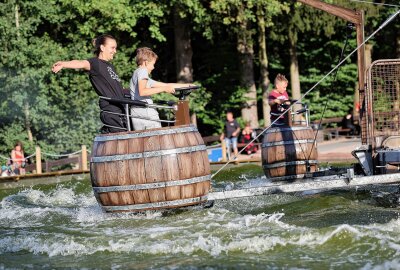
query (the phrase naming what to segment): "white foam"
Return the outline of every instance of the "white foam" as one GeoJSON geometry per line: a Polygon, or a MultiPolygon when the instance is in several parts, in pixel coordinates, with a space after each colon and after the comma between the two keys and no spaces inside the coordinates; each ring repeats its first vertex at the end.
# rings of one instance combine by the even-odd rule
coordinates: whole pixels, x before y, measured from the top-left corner
{"type": "MultiPolygon", "coordinates": [[[[318,251],[321,246],[327,244],[331,239],[346,238],[356,251],[357,246],[363,246],[362,253],[353,255],[356,262],[361,256],[368,256],[368,252],[384,248],[399,255],[400,251],[400,222],[397,218],[385,224],[359,225],[350,225],[346,224],[324,228],[308,228],[288,224],[284,221],[285,213],[240,214],[232,210],[216,207],[206,210],[187,211],[179,214],[172,214],[165,217],[158,211],[149,211],[141,214],[127,213],[105,213],[97,203],[92,193],[83,194],[75,192],[74,188],[60,186],[52,190],[46,191],[29,189],[7,197],[1,200],[0,225],[6,228],[28,227],[26,229],[16,230],[0,239],[0,253],[26,251],[36,254],[46,254],[50,256],[87,255],[104,251],[120,253],[167,254],[193,254],[197,252],[204,252],[214,257],[232,252],[259,253],[267,252],[280,247],[307,248],[318,251]],[[50,234],[29,228],[43,225],[57,231],[50,234]],[[55,215],[64,217],[65,224],[53,226],[52,219],[55,215]],[[364,243],[364,237],[370,238],[369,243],[364,243]],[[86,236],[81,236],[83,231],[86,236]]],[[[363,269],[374,269],[385,265],[366,264],[363,269]]],[[[398,265],[399,261],[389,261],[389,265],[398,265]]],[[[235,203],[249,207],[238,199],[235,203]]]]}
{"type": "Polygon", "coordinates": [[[362,270],[388,270],[392,269],[395,270],[400,269],[400,259],[396,259],[398,258],[384,262],[380,264],[373,265],[372,263],[368,263],[364,266],[359,269],[362,270]]]}

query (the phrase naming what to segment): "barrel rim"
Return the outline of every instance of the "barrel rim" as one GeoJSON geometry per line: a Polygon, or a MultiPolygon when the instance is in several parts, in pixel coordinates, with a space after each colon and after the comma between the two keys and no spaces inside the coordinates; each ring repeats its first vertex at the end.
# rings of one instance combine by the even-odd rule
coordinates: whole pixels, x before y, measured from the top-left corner
{"type": "Polygon", "coordinates": [[[191,126],[185,126],[174,128],[151,129],[148,130],[134,131],[119,133],[113,133],[97,135],[94,140],[94,142],[103,142],[107,141],[120,140],[136,138],[142,138],[162,135],[166,135],[182,133],[193,132],[198,132],[198,129],[193,125],[189,125],[191,126]]]}
{"type": "Polygon", "coordinates": [[[198,204],[207,201],[208,197],[208,195],[197,197],[192,198],[175,200],[150,203],[140,204],[127,205],[115,206],[101,206],[104,210],[108,212],[117,211],[121,211],[144,210],[158,208],[173,207],[177,207],[189,204],[198,204]]]}
{"type": "Polygon", "coordinates": [[[281,141],[267,142],[262,144],[262,148],[265,148],[271,146],[291,145],[296,144],[305,144],[317,142],[313,139],[303,139],[301,140],[291,140],[281,141]]]}

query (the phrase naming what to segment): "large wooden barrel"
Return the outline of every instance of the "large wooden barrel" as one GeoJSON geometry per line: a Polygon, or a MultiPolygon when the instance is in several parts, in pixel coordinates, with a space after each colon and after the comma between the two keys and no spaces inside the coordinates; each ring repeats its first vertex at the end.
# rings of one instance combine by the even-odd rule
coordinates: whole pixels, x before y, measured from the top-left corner
{"type": "Polygon", "coordinates": [[[269,129],[265,133],[262,146],[262,162],[265,175],[273,181],[278,181],[295,179],[304,177],[306,173],[311,173],[316,171],[317,167],[317,148],[312,128],[308,127],[297,126],[295,127],[278,127],[269,129]]]}
{"type": "Polygon", "coordinates": [[[136,131],[106,134],[102,134],[95,137],[90,165],[91,169],[91,181],[96,198],[105,211],[109,212],[120,211],[139,211],[155,209],[167,209],[199,204],[206,201],[210,186],[210,165],[205,145],[196,127],[187,125],[136,131]]]}

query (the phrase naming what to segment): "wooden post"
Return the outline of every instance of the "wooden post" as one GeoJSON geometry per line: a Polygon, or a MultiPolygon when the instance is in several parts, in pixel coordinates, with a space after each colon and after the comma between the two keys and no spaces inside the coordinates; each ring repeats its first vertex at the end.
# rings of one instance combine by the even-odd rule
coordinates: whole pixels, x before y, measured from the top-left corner
{"type": "Polygon", "coordinates": [[[227,161],[227,152],[225,140],[224,139],[221,141],[222,155],[222,161],[225,162],[227,161]]]}
{"type": "Polygon", "coordinates": [[[82,145],[81,148],[82,152],[81,153],[81,170],[86,170],[88,169],[87,162],[87,150],[86,145],[82,145]]]}
{"type": "Polygon", "coordinates": [[[287,126],[291,127],[292,125],[292,113],[291,115],[292,110],[288,110],[284,116],[284,120],[287,126]]]}
{"type": "Polygon", "coordinates": [[[42,170],[41,157],[41,150],[39,146],[36,146],[36,173],[38,174],[42,174],[42,170]]]}
{"type": "Polygon", "coordinates": [[[175,126],[182,125],[189,125],[190,123],[189,105],[189,101],[187,100],[179,100],[177,105],[176,120],[175,126]]]}

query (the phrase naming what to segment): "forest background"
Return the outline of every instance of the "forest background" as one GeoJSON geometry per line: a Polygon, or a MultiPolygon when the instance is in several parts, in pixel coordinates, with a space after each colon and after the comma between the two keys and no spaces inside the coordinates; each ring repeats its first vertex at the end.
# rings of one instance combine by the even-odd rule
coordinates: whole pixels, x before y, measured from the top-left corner
{"type": "MultiPolygon", "coordinates": [[[[346,55],[356,48],[355,30],[343,20],[294,1],[264,0],[103,0],[7,0],[0,4],[0,120],[0,155],[8,156],[16,141],[23,141],[26,154],[34,153],[34,145],[40,145],[45,152],[66,153],[78,150],[82,144],[90,146],[101,125],[99,118],[98,98],[84,71],[64,70],[57,74],[51,74],[51,65],[58,60],[85,59],[93,56],[92,38],[107,32],[117,38],[118,45],[117,54],[113,62],[125,88],[129,88],[129,80],[136,67],[134,60],[136,47],[149,46],[160,56],[152,75],[155,80],[167,82],[194,82],[203,88],[189,96],[192,116],[203,136],[221,133],[227,110],[232,110],[241,123],[249,120],[253,127],[267,126],[269,122],[268,109],[265,97],[273,87],[273,80],[278,72],[284,74],[289,80],[288,93],[295,98],[309,89],[338,63],[342,52],[346,55]]],[[[328,107],[323,117],[341,117],[354,106],[354,96],[357,80],[356,54],[340,67],[336,75],[329,77],[303,100],[309,105],[313,120],[320,117],[326,102],[328,107]]],[[[377,34],[366,46],[367,62],[382,59],[400,58],[400,17],[377,34]]],[[[387,6],[340,0],[326,2],[353,9],[363,9],[365,13],[365,37],[369,35],[400,7],[389,6],[398,1],[374,1],[387,6]]],[[[165,94],[157,96],[155,100],[176,98],[165,94]]]]}

